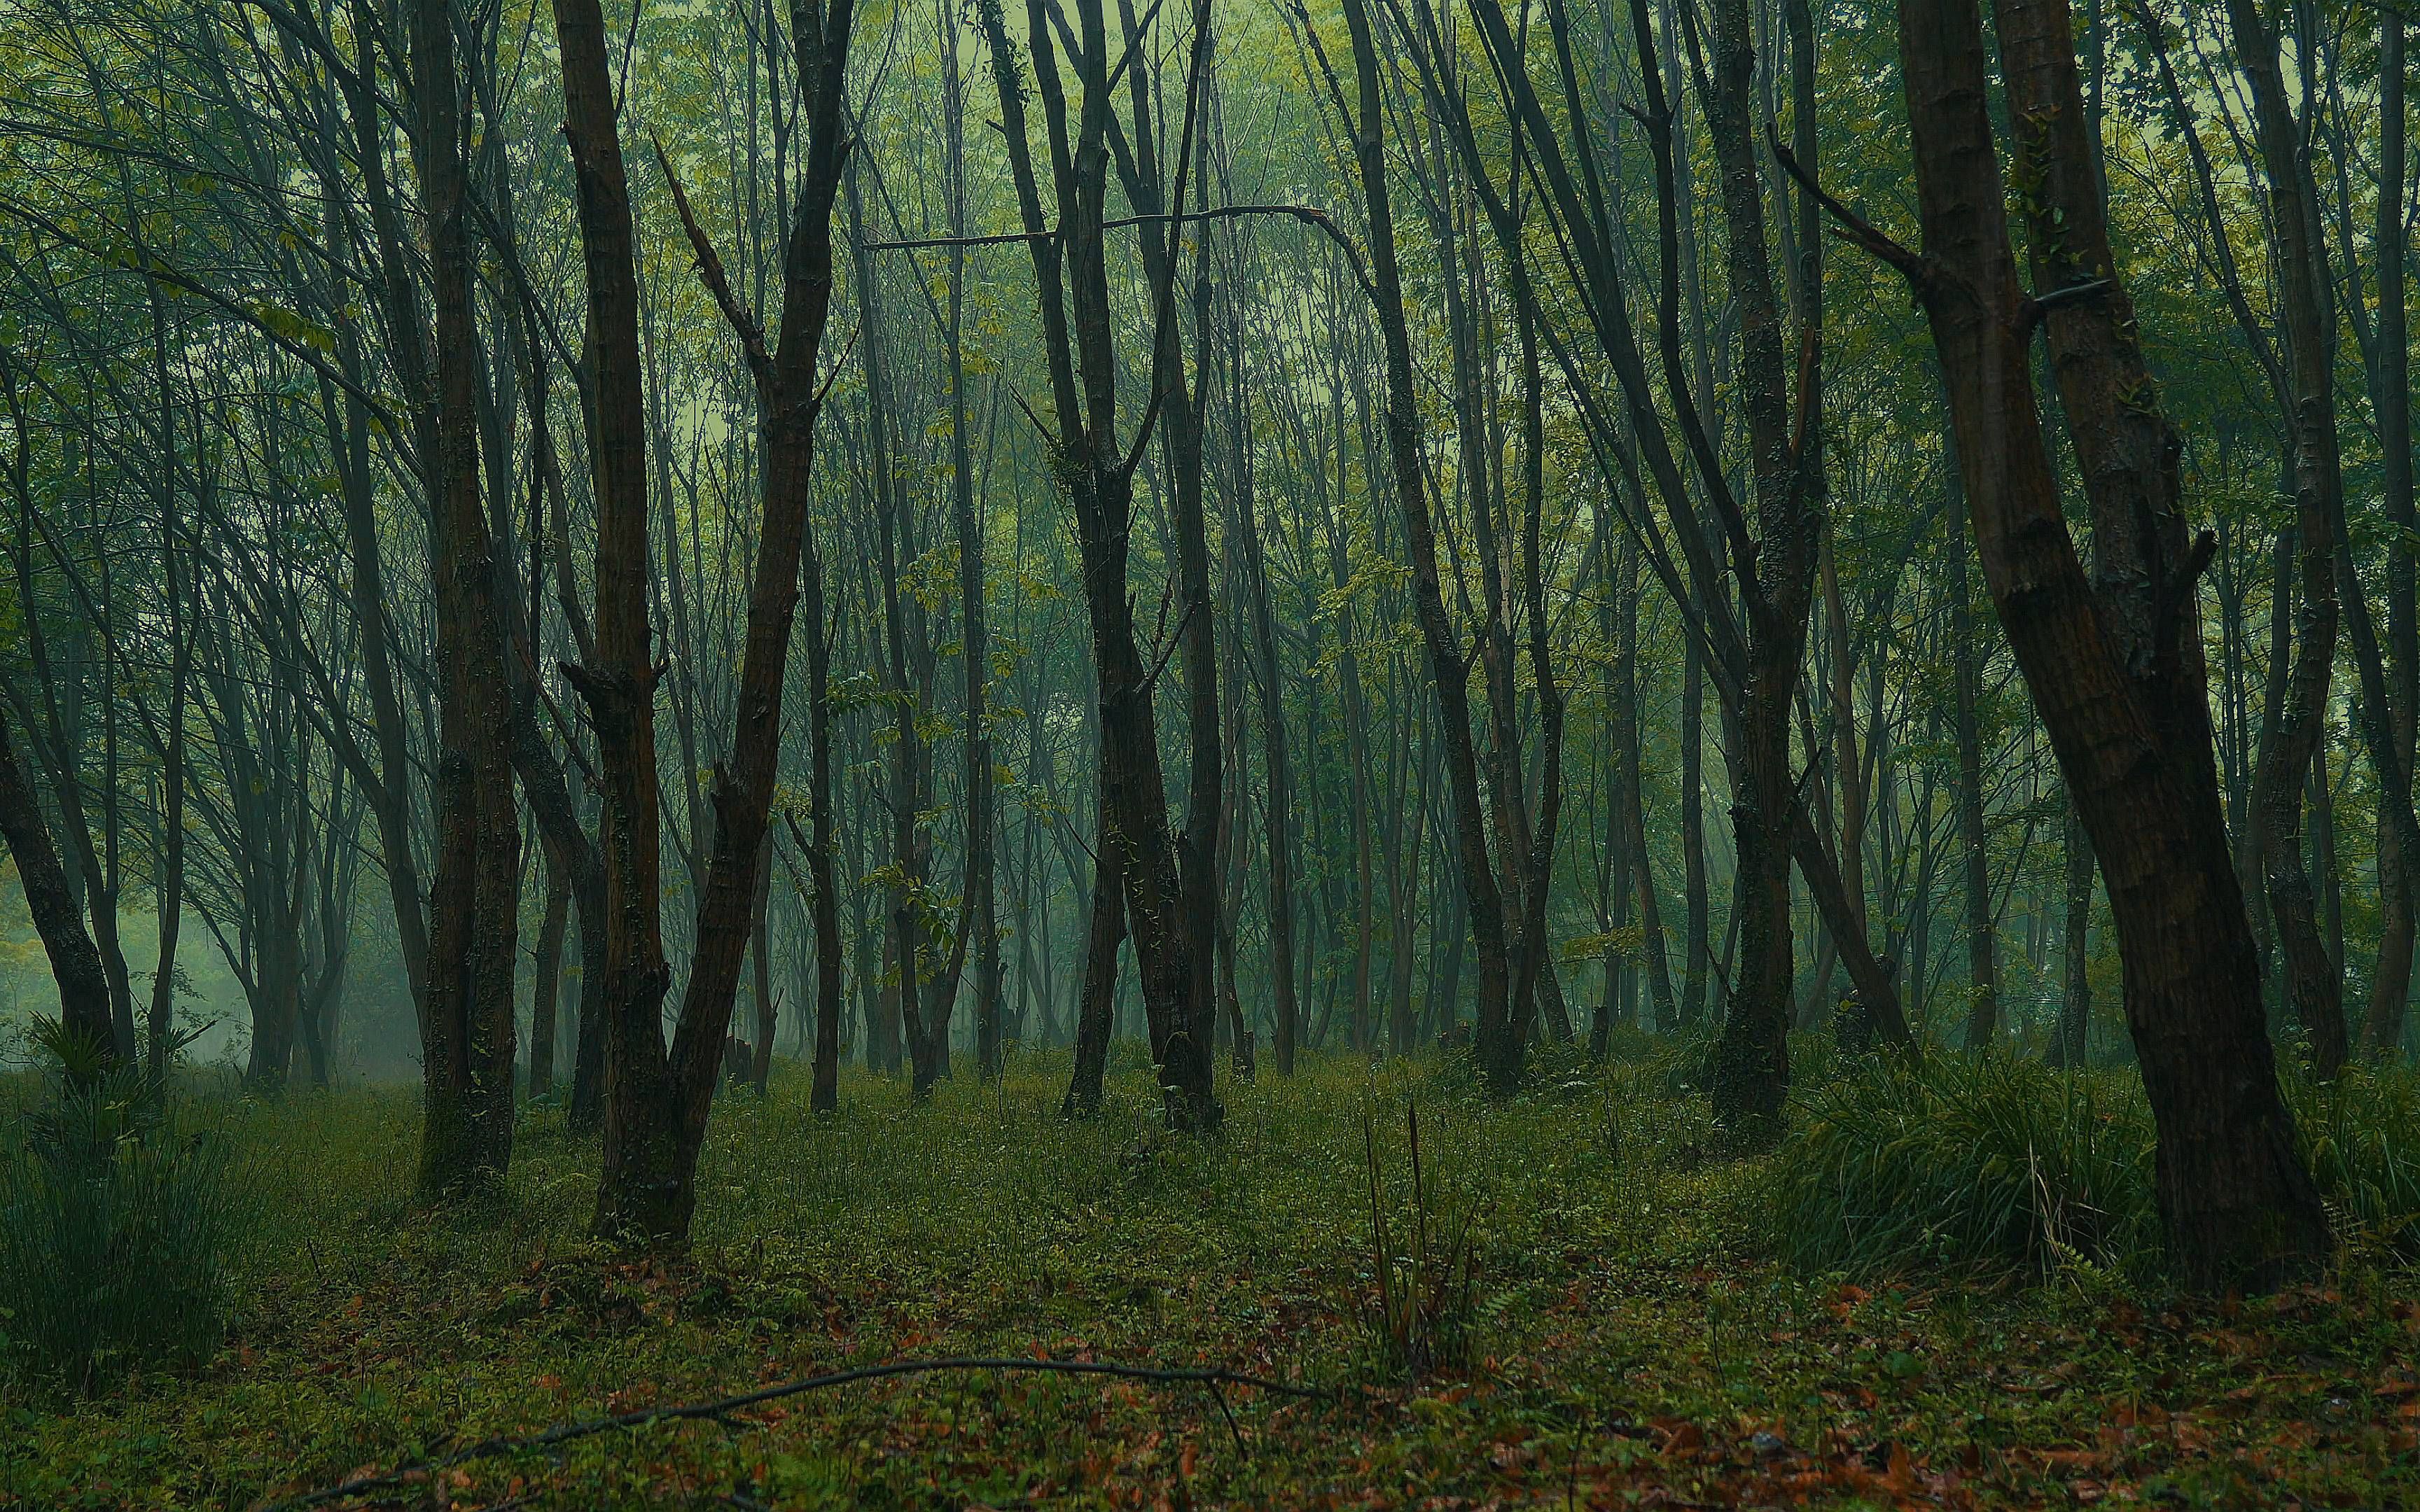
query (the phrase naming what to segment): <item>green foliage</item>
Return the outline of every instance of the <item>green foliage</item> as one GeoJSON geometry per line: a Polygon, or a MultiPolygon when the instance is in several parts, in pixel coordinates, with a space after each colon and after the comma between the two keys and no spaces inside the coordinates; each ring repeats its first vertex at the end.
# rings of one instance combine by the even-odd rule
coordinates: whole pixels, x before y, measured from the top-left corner
{"type": "Polygon", "coordinates": [[[1867,1272],[1921,1264],[2016,1266],[2045,1273],[2076,1260],[2098,1266],[2133,1266],[2152,1254],[2157,1230],[2151,1197],[2151,1127],[2138,1090],[2115,1077],[2060,1074],[2032,1062],[1935,1055],[1916,1064],[1891,1055],[1871,1057],[1802,1099],[1793,1132],[1772,1158],[1763,1193],[1776,1248],[1792,1264],[1807,1272],[1867,1272]]]}
{"type": "Polygon", "coordinates": [[[2331,1084],[2303,1084],[2292,1088],[2303,1151],[2350,1248],[2369,1251],[2409,1262],[2420,1260],[2420,1073],[2401,1067],[2387,1069],[2349,1069],[2331,1084]]]}
{"type": "MultiPolygon", "coordinates": [[[[1843,1075],[1802,1096],[1798,1126],[1767,1165],[1760,1195],[1776,1251],[1801,1271],[1870,1273],[1928,1265],[2012,1267],[2038,1274],[2154,1273],[2163,1259],[2153,1183],[2154,1131],[2139,1082],[2131,1072],[2063,1073],[2034,1060],[1936,1055],[1917,1064],[1882,1055],[1849,1063],[1843,1075]]],[[[2350,1070],[2332,1084],[2288,1081],[2303,1148],[2347,1251],[2407,1262],[2420,1257],[2420,1072],[2398,1069],[2350,1070]]]]}
{"type": "Polygon", "coordinates": [[[24,1376],[89,1393],[133,1367],[195,1363],[214,1350],[228,1321],[231,1303],[228,1258],[240,1224],[226,1156],[217,1140],[181,1120],[162,1087],[134,1069],[94,1073],[79,1060],[63,1063],[46,1101],[23,1116],[23,1145],[0,1161],[0,1358],[24,1376]]]}

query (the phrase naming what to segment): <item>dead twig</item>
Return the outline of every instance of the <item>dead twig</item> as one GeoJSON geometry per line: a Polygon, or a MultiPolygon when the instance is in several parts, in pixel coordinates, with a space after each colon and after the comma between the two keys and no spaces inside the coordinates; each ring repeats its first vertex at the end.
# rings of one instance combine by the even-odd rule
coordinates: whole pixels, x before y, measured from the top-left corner
{"type": "Polygon", "coordinates": [[[320,1489],[256,1505],[255,1512],[282,1512],[384,1490],[480,1459],[546,1448],[609,1432],[640,1428],[659,1423],[701,1419],[733,1423],[731,1414],[747,1408],[821,1389],[897,1377],[958,1370],[1089,1375],[1168,1384],[1200,1384],[1217,1399],[1240,1452],[1244,1444],[1219,1387],[1250,1387],[1295,1398],[1321,1399],[1337,1395],[1334,1390],[1213,1368],[1166,1368],[1041,1358],[954,1357],[893,1362],[814,1376],[706,1402],[644,1409],[603,1418],[563,1424],[533,1435],[489,1437],[447,1457],[359,1477],[320,1489]]]}

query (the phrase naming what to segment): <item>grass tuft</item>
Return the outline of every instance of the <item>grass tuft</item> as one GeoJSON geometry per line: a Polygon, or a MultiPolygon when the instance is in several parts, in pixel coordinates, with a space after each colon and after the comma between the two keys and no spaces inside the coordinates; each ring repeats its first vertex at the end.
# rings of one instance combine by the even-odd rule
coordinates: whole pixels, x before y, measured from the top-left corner
{"type": "Polygon", "coordinates": [[[230,1319],[230,1250],[238,1226],[227,1161],[219,1140],[182,1120],[162,1088],[130,1068],[78,1081],[58,1077],[47,1101],[23,1115],[21,1148],[0,1158],[0,1356],[19,1376],[88,1395],[137,1367],[195,1365],[216,1347],[230,1319]]]}
{"type": "Polygon", "coordinates": [[[1793,1131],[1771,1159],[1763,1192],[1775,1244],[1785,1259],[1803,1271],[1860,1273],[1925,1265],[2009,1266],[2043,1274],[2071,1263],[2133,1270],[2155,1254],[2149,1121],[2139,1093],[2116,1077],[2064,1074],[2008,1058],[1936,1056],[1919,1063],[1878,1057],[1804,1096],[1793,1131]]]}
{"type": "MultiPolygon", "coordinates": [[[[2057,1272],[2149,1276],[2164,1261],[2153,1183],[2155,1134],[2139,1081],[2131,1072],[2061,1072],[2039,1062],[1939,1055],[1913,1064],[1896,1057],[1870,1057],[1800,1096],[1796,1129],[1771,1158],[1756,1194],[1774,1249],[1802,1272],[1903,1272],[1922,1266],[2017,1268],[2041,1277],[2057,1272]]],[[[2405,1264],[2420,1258],[2420,1072],[2400,1069],[2350,1069],[2331,1084],[2288,1077],[2286,1087],[2303,1147],[2346,1252],[2405,1264]]]]}

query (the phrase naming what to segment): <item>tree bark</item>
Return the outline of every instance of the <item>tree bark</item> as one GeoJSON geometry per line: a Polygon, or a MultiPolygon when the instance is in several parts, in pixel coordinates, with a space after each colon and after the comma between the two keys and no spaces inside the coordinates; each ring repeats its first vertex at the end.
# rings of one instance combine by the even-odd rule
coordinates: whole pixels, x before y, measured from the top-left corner
{"type": "Polygon", "coordinates": [[[1968,585],[1966,526],[1953,510],[1946,548],[1949,563],[1952,661],[1955,686],[1954,733],[1957,749],[1956,804],[1962,861],[1968,974],[1964,1043],[1970,1054],[1990,1048],[1997,1033],[1995,912],[1992,893],[1988,835],[1982,790],[1982,755],[1978,716],[1980,667],[1968,585]]]}
{"type": "Polygon", "coordinates": [[[439,839],[431,913],[428,1005],[423,1035],[425,1095],[420,1181],[424,1195],[441,1196],[496,1186],[508,1167],[512,1149],[520,841],[508,733],[514,715],[504,666],[504,629],[482,486],[464,122],[459,102],[451,0],[417,0],[411,17],[419,176],[429,246],[437,367],[430,534],[440,673],[439,839]]]}
{"type": "MultiPolygon", "coordinates": [[[[2381,492],[2390,527],[2386,579],[2390,721],[2407,804],[2420,709],[2420,586],[2415,586],[2415,534],[2420,534],[2420,511],[2415,513],[2407,309],[2408,240],[2404,222],[2407,137],[2405,19],[2397,9],[2381,8],[2378,181],[2374,227],[2375,271],[2379,286],[2372,367],[2373,409],[2378,421],[2381,492]]],[[[2382,921],[2366,1028],[2368,1052],[2375,1058],[2387,1059],[2399,1048],[2410,991],[2415,930],[2415,872],[2420,872],[2420,856],[2406,856],[2399,825],[2390,813],[2380,820],[2378,850],[2382,921]]]]}
{"type": "Polygon", "coordinates": [[[60,1025],[67,1034],[88,1044],[105,1063],[115,1056],[108,989],[99,952],[86,931],[30,782],[19,761],[8,733],[5,710],[0,708],[0,831],[16,864],[26,904],[49,957],[61,1002],[60,1025]]]}
{"type": "Polygon", "coordinates": [[[815,425],[823,394],[816,370],[834,285],[831,221],[848,149],[844,94],[855,0],[806,1],[793,9],[792,31],[803,112],[809,123],[806,169],[783,261],[783,310],[772,349],[734,300],[714,253],[675,185],[675,198],[704,280],[742,341],[758,391],[763,452],[762,507],[729,760],[715,764],[710,790],[715,832],[697,910],[690,973],[667,1060],[659,1029],[650,1025],[639,1051],[668,1072],[637,1088],[618,1119],[608,1113],[605,1173],[598,1193],[597,1228],[607,1236],[685,1245],[695,1201],[695,1170],[723,1057],[740,970],[757,914],[760,875],[779,762],[787,661],[809,533],[815,425]]]}
{"type": "Polygon", "coordinates": [[[2334,377],[2337,328],[2303,133],[2295,121],[2280,69],[2278,39],[2253,0],[2228,0],[2236,54],[2252,95],[2256,136],[2268,185],[2279,310],[2286,334],[2297,557],[2294,653],[2281,728],[2256,782],[2266,889],[2287,965],[2287,997],[2308,1040],[2315,1071],[2331,1076],[2344,1062],[2346,1045],[2341,979],[2328,960],[2316,918],[2315,892],[2302,856],[2303,805],[2313,760],[2324,740],[2339,613],[2335,523],[2344,511],[2334,377]]]}
{"type": "MultiPolygon", "coordinates": [[[[2174,432],[2145,394],[2139,342],[2122,286],[2063,301],[2047,312],[2054,368],[2094,513],[2104,589],[2097,594],[2067,532],[2034,398],[2027,338],[2045,313],[2019,288],[1990,120],[1981,19],[1973,0],[1900,6],[1899,29],[1925,248],[1924,258],[1865,238],[1911,277],[1939,348],[1983,573],[2102,866],[2126,964],[2126,1007],[2159,1136],[2155,1188],[2176,1262],[2190,1282],[2206,1287],[2273,1285],[2314,1269],[2327,1252],[2326,1224],[2277,1088],[2242,900],[2226,849],[2190,587],[2201,559],[2187,548],[2176,503],[2174,432]],[[2111,548],[2113,536],[2139,551],[2131,564],[2111,548]]],[[[2037,254],[2055,251],[2105,279],[2113,269],[2082,110],[2065,0],[2002,0],[1999,37],[2029,180],[2037,254]]],[[[2084,280],[2037,279],[2050,290],[2084,280]]]]}
{"type": "Polygon", "coordinates": [[[529,1054],[526,1076],[528,1094],[533,1100],[549,1095],[552,1088],[563,947],[568,920],[569,890],[565,869],[550,853],[547,858],[545,905],[535,955],[529,1054]]]}
{"type": "Polygon", "coordinates": [[[1445,609],[1420,447],[1420,432],[1387,171],[1378,59],[1364,0],[1345,0],[1344,11],[1353,42],[1357,98],[1348,120],[1367,214],[1371,292],[1384,343],[1386,380],[1384,425],[1394,488],[1404,520],[1413,570],[1414,607],[1439,705],[1460,872],[1479,964],[1479,995],[1476,1046],[1482,1075],[1499,1097],[1516,1089],[1522,1072],[1524,1025],[1514,1021],[1504,900],[1490,856],[1470,722],[1467,664],[1445,609]]]}
{"type": "Polygon", "coordinates": [[[2064,918],[2062,958],[2062,997],[2052,1047],[2053,1064],[2078,1071],[2085,1067],[2091,1001],[2088,964],[2089,927],[2096,871],[2088,835],[2071,800],[2066,826],[2064,886],[2064,918]]]}

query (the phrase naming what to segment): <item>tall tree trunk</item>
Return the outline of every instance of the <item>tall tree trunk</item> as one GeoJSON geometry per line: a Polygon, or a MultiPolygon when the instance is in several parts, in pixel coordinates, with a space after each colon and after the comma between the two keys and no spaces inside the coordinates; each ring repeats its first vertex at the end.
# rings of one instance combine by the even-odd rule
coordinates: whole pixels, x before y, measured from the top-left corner
{"type": "Polygon", "coordinates": [[[1684,967],[1678,1025],[1683,1031],[1694,1028],[1704,1017],[1707,1003],[1708,967],[1711,959],[1710,894],[1706,865],[1703,817],[1703,656],[1694,636],[1685,638],[1681,726],[1681,836],[1684,871],[1684,967]]]}
{"type": "MultiPolygon", "coordinates": [[[[809,533],[815,425],[823,393],[816,370],[834,285],[831,221],[847,151],[844,90],[854,0],[833,0],[828,10],[809,0],[793,10],[800,101],[809,125],[806,171],[784,259],[783,311],[772,348],[731,294],[719,260],[675,186],[675,197],[703,279],[739,336],[757,384],[763,440],[762,510],[728,763],[715,764],[709,795],[715,821],[710,858],[697,904],[694,951],[664,1077],[608,1122],[606,1173],[598,1194],[598,1229],[661,1243],[685,1244],[695,1200],[695,1168],[721,1065],[741,965],[757,912],[760,873],[780,757],[782,716],[792,630],[809,533]]],[[[660,1029],[649,1028],[648,1048],[662,1058],[660,1029]]]]}
{"type": "Polygon", "coordinates": [[[512,1149],[520,842],[510,748],[514,713],[504,659],[504,632],[482,486],[466,159],[451,0],[417,0],[411,17],[419,174],[428,237],[437,366],[431,577],[438,628],[441,711],[437,870],[433,882],[428,1005],[423,1037],[425,1093],[420,1182],[424,1194],[440,1195],[495,1185],[506,1172],[512,1149]]]}
{"type": "Polygon", "coordinates": [[[1382,331],[1387,378],[1384,424],[1395,493],[1404,514],[1413,569],[1414,607],[1437,698],[1454,819],[1456,853],[1479,964],[1477,1049],[1482,1073],[1497,1095],[1509,1094],[1520,1082],[1525,1025],[1514,1022],[1504,901],[1489,854],[1470,720],[1467,663],[1445,609],[1420,447],[1420,432],[1387,171],[1378,54],[1364,0],[1344,0],[1345,18],[1352,36],[1357,97],[1349,119],[1367,216],[1372,301],[1382,331]]]}
{"type": "MultiPolygon", "coordinates": [[[[2404,219],[2407,148],[2405,20],[2398,9],[2381,8],[2378,181],[2373,242],[2378,295],[2372,380],[2380,445],[2381,492],[2390,527],[2386,579],[2391,726],[2408,808],[2415,731],[2420,725],[2420,587],[2415,587],[2415,534],[2420,534],[2420,516],[2414,506],[2407,310],[2408,241],[2404,219]]],[[[2383,918],[2366,1026],[2369,1054],[2385,1059],[2400,1045],[2411,982],[2415,928],[2415,873],[2420,873],[2420,856],[2406,856],[2399,825],[2391,813],[2381,816],[2377,852],[2383,918]]]]}
{"type": "Polygon", "coordinates": [[[2343,509],[2334,376],[2337,327],[2303,131],[2295,121],[2280,68],[2278,39],[2253,0],[2228,0],[2237,55],[2253,97],[2256,136],[2268,185],[2280,313],[2285,329],[2292,411],[2287,418],[2293,452],[2292,480],[2298,558],[2294,655],[2281,729],[2257,784],[2268,898],[2286,961],[2288,1002],[2308,1038],[2315,1071],[2326,1077],[2341,1066],[2347,1053],[2341,983],[2317,926],[2314,888],[2303,860],[2302,807],[2313,760],[2324,741],[2339,613],[2335,525],[2343,509]]]}
{"type": "Polygon", "coordinates": [[[656,686],[662,673],[651,651],[645,430],[631,207],[618,129],[608,39],[598,0],[554,0],[565,102],[565,131],[573,163],[587,298],[587,356],[593,412],[589,450],[597,529],[594,643],[580,664],[563,669],[584,701],[597,741],[602,805],[597,847],[602,872],[603,981],[597,998],[606,1160],[594,1227],[610,1238],[641,1219],[620,1207],[633,1109],[665,1094],[659,1015],[670,981],[661,935],[659,802],[655,732],[656,686]]]}
{"type": "Polygon", "coordinates": [[[1235,374],[1230,422],[1230,446],[1240,483],[1234,512],[1243,540],[1245,572],[1249,586],[1252,635],[1265,777],[1264,810],[1273,1057],[1279,1076],[1294,1075],[1299,1019],[1295,990],[1294,867],[1291,773],[1283,699],[1283,673],[1278,656],[1268,578],[1258,518],[1259,505],[1245,440],[1249,397],[1241,378],[1242,329],[1238,318],[1231,334],[1231,365],[1235,374]]]}
{"type": "MultiPolygon", "coordinates": [[[[187,624],[186,583],[182,577],[173,477],[162,495],[161,546],[171,653],[166,735],[162,750],[161,846],[154,889],[159,949],[145,1028],[147,1070],[155,1080],[164,1076],[172,1043],[177,972],[176,958],[182,918],[186,857],[187,708],[193,664],[194,632],[187,624]]],[[[175,445],[173,412],[166,397],[165,322],[154,328],[163,390],[163,426],[172,458],[175,445]]]]}
{"type": "Polygon", "coordinates": [[[1998,1032],[1995,917],[1992,894],[1988,836],[1982,791],[1982,755],[1979,727],[1980,659],[1968,587],[1966,527],[1960,511],[1952,511],[1947,550],[1949,565],[1952,656],[1955,685],[1954,733],[1957,749],[1956,803],[1963,881],[1963,905],[1968,963],[1965,1048],[1977,1054],[1990,1047],[1998,1032]]]}
{"type": "MultiPolygon", "coordinates": [[[[1981,19],[1974,0],[1900,6],[1899,29],[1926,256],[1863,238],[1910,277],[1928,316],[1947,381],[1960,460],[1985,578],[2101,864],[2125,962],[2126,1007],[2159,1136],[2155,1189],[2177,1264],[2198,1286],[2267,1285],[2314,1269],[2328,1250],[2325,1220],[2277,1088],[2247,921],[2226,841],[2191,586],[2209,547],[2188,548],[2176,504],[2175,432],[2152,406],[2129,300],[2114,282],[2044,310],[2028,301],[2018,282],[1990,118],[1981,19]],[[2056,379],[2096,522],[2098,593],[2068,534],[2033,393],[2029,335],[2046,322],[2056,379]]],[[[2063,291],[2113,270],[2079,92],[2065,0],[2003,0],[1996,15],[2017,138],[2026,154],[2037,287],[2063,291]]]]}
{"type": "Polygon", "coordinates": [[[1710,124],[1721,170],[1722,202],[1730,232],[1727,266],[1740,318],[1742,403],[1746,418],[1760,533],[1745,684],[1738,707],[1741,789],[1734,795],[1740,954],[1730,1008],[1708,1071],[1718,1117],[1751,1138],[1777,1133],[1789,1079],[1787,1035],[1792,1005],[1793,949],[1790,903],[1791,849],[1802,814],[1791,760],[1790,716],[1803,661],[1817,560],[1822,460],[1819,430],[1820,275],[1803,278],[1805,349],[1797,439],[1792,439],[1779,305],[1773,285],[1752,123],[1753,45],[1746,0],[1725,0],[1716,8],[1710,124]]]}
{"type": "MultiPolygon", "coordinates": [[[[1027,136],[1024,83],[996,0],[981,6],[1022,222],[1035,271],[1059,436],[1056,442],[1075,515],[1096,677],[1104,793],[1102,843],[1115,847],[1167,1118],[1178,1129],[1214,1130],[1223,1116],[1214,1093],[1210,950],[1217,890],[1206,838],[1214,832],[1218,805],[1192,804],[1184,842],[1171,831],[1152,696],[1128,595],[1134,476],[1141,445],[1129,450],[1117,432],[1117,363],[1103,239],[1113,81],[1101,0],[1078,0],[1076,61],[1084,93],[1073,131],[1044,0],[1028,0],[1033,93],[1045,106],[1061,224],[1054,231],[1044,219],[1027,136]]],[[[1197,496],[1177,529],[1181,594],[1203,609],[1181,626],[1195,752],[1196,797],[1217,766],[1216,687],[1197,496]]],[[[1158,278],[1152,385],[1184,444],[1199,448],[1199,428],[1174,415],[1191,405],[1181,391],[1172,260],[1158,278]]],[[[1197,8],[1193,67],[1185,85],[1189,128],[1200,87],[1208,16],[1197,8]]],[[[1171,156],[1179,174],[1178,212],[1187,152],[1171,156]]]]}
{"type": "Polygon", "coordinates": [[[1624,547],[1615,579],[1623,609],[1618,632],[1614,739],[1620,770],[1616,799],[1624,838],[1622,847],[1629,859],[1641,929],[1639,957],[1655,1011],[1657,1031],[1669,1034],[1679,1027],[1675,997],[1666,949],[1664,918],[1648,846],[1643,800],[1643,764],[1640,739],[1637,628],[1644,607],[1640,594],[1637,556],[1635,548],[1624,547]]]}

